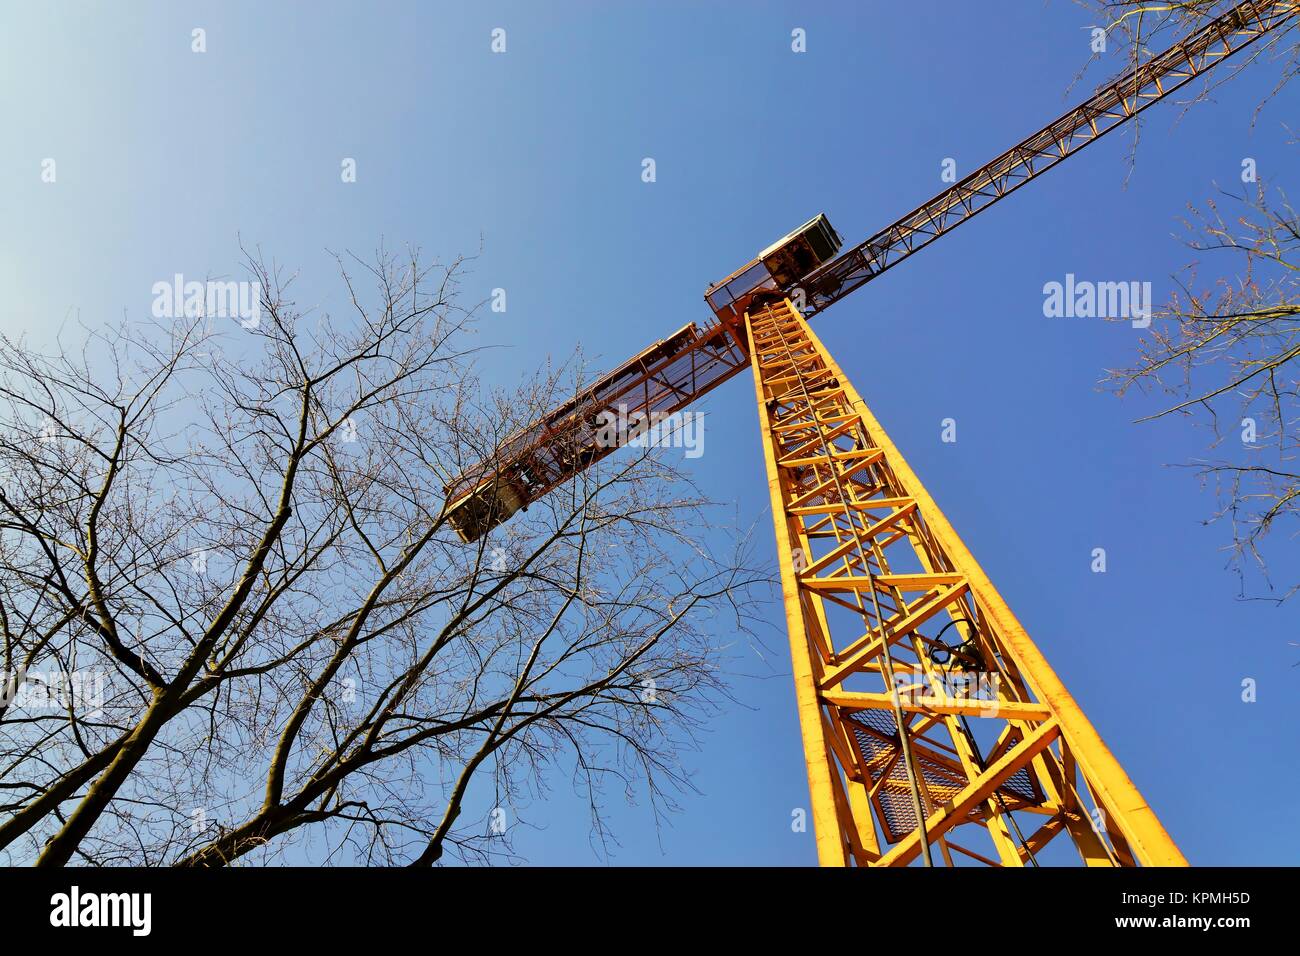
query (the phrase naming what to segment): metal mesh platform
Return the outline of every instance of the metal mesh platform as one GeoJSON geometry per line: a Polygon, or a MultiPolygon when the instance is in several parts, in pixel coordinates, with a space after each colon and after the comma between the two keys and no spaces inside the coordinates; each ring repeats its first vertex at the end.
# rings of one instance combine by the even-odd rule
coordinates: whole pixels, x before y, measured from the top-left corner
{"type": "MultiPolygon", "coordinates": [[[[896,843],[918,827],[912,804],[911,792],[901,754],[896,722],[891,712],[880,710],[862,710],[846,716],[860,751],[865,771],[875,783],[885,773],[885,779],[878,789],[875,801],[889,842],[896,843]]],[[[915,748],[916,762],[932,800],[937,803],[949,802],[967,786],[967,778],[958,766],[951,765],[915,748]]],[[[1043,799],[1028,771],[1021,768],[997,789],[1008,809],[1040,804],[1043,799]]],[[[971,812],[971,820],[983,819],[988,810],[982,806],[971,812]]]]}

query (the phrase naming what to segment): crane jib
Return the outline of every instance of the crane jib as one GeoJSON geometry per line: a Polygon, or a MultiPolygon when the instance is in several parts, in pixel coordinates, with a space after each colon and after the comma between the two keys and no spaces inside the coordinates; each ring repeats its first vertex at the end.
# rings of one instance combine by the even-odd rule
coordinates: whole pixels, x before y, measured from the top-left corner
{"type": "Polygon", "coordinates": [[[1029,181],[1207,71],[1223,59],[1244,48],[1300,12],[1296,0],[1246,0],[1169,48],[1100,88],[1091,98],[1031,135],[941,193],[799,281],[809,316],[822,310],[1029,181]]]}
{"type": "Polygon", "coordinates": [[[491,457],[453,478],[446,486],[447,519],[465,541],[473,541],[615,449],[597,438],[595,424],[602,411],[632,417],[677,411],[748,367],[745,316],[749,305],[789,296],[806,316],[816,314],[988,207],[1300,13],[1298,0],[1244,0],[1159,54],[1107,84],[1082,103],[863,242],[839,254],[840,238],[822,214],[809,221],[705,292],[717,323],[701,328],[692,323],[603,376],[572,399],[501,443],[491,457]]]}

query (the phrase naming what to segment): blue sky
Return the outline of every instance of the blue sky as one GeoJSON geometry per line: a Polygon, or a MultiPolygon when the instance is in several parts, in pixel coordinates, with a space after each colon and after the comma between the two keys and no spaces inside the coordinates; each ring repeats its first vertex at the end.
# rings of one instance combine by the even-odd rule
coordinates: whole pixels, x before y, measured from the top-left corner
{"type": "MultiPolygon", "coordinates": [[[[1073,95],[1065,92],[1088,56],[1090,17],[1072,2],[977,3],[228,3],[6,5],[0,13],[0,95],[7,127],[0,162],[2,329],[45,341],[70,314],[91,325],[148,313],[152,283],[175,273],[237,275],[240,237],[297,270],[300,301],[328,302],[339,293],[327,249],[371,252],[381,240],[445,256],[484,248],[465,291],[474,300],[507,288],[509,311],[485,319],[489,379],[506,383],[578,344],[608,367],[691,320],[707,320],[702,290],[820,210],[850,242],[864,237],[940,190],[940,161],[952,156],[962,175],[1056,116],[1116,67],[1096,67],[1073,95]],[[507,29],[507,54],[489,52],[492,28],[507,29]],[[790,52],[792,28],[807,30],[808,53],[790,52]],[[342,158],[357,159],[357,183],[340,182],[342,158]],[[58,183],[41,183],[40,162],[56,158],[58,183]],[[192,28],[207,30],[207,53],[190,52],[192,28]],[[657,182],[641,182],[642,158],[656,159],[657,182]]],[[[1280,186],[1296,165],[1294,91],[1251,118],[1279,69],[1262,62],[1187,114],[1166,103],[1148,112],[1137,166],[1128,180],[1126,134],[1109,137],[817,318],[817,329],[1194,864],[1295,863],[1300,823],[1279,804],[1300,785],[1294,753],[1300,603],[1241,602],[1225,565],[1228,529],[1201,524],[1215,503],[1178,464],[1200,453],[1206,437],[1179,421],[1132,424],[1156,405],[1098,391],[1103,369],[1130,361],[1138,334],[1124,323],[1043,318],[1043,283],[1065,277],[1152,280],[1159,302],[1190,257],[1178,226],[1186,204],[1236,184],[1244,156],[1280,186]],[[958,442],[940,442],[941,419],[957,418],[958,442]],[[1108,573],[1090,572],[1094,547],[1108,551],[1108,573]],[[1258,702],[1240,700],[1245,677],[1258,681],[1258,702]]],[[[645,805],[611,807],[620,864],[807,864],[816,860],[811,835],[791,833],[790,811],[808,802],[785,650],[775,639],[766,658],[742,657],[732,689],[746,706],[727,709],[689,760],[699,792],[660,834],[645,805]]],[[[734,505],[770,560],[769,516],[750,383],[742,377],[709,397],[706,455],[690,464],[705,494],[734,505]]],[[[534,863],[593,864],[584,807],[561,777],[515,838],[517,850],[534,863]]],[[[1284,540],[1271,557],[1279,581],[1297,581],[1300,563],[1284,540]]]]}

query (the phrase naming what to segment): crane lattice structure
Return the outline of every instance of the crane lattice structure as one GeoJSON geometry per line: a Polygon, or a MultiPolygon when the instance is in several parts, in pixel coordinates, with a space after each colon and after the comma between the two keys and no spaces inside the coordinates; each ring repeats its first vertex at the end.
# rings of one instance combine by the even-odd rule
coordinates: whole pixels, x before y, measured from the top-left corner
{"type": "Polygon", "coordinates": [[[1038,865],[1036,854],[1058,835],[1067,834],[1086,865],[1187,865],[1150,807],[810,326],[809,318],[1242,49],[1294,20],[1300,0],[1245,0],[1101,89],[1084,102],[886,228],[848,250],[822,214],[768,248],[704,295],[717,320],[702,328],[692,322],[602,377],[572,399],[504,442],[495,456],[447,484],[447,516],[464,541],[473,541],[615,449],[598,427],[606,414],[636,421],[678,411],[748,367],[753,372],[819,861],[823,865],[879,866],[967,862],[1006,866],[1038,865]]]}

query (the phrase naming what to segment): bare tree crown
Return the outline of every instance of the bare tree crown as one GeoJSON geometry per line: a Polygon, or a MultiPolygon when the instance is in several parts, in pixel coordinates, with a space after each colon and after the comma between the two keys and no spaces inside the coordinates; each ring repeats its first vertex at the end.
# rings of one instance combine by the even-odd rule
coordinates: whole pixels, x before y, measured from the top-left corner
{"type": "Polygon", "coordinates": [[[213,329],[204,317],[89,333],[76,348],[41,356],[17,341],[0,342],[0,610],[6,683],[0,709],[0,843],[9,861],[223,865],[250,853],[260,860],[284,858],[290,847],[316,861],[432,864],[449,849],[467,860],[509,851],[508,825],[560,768],[572,769],[591,804],[595,840],[607,839],[600,808],[606,791],[643,789],[658,814],[689,781],[678,755],[710,704],[720,700],[718,629],[746,627],[745,594],[758,580],[738,552],[715,556],[703,547],[702,505],[662,453],[627,449],[473,546],[463,545],[444,521],[442,485],[561,399],[572,384],[561,371],[485,397],[476,378],[472,312],[457,305],[462,262],[430,266],[381,252],[373,263],[338,260],[351,313],[338,319],[301,313],[289,297],[293,281],[258,257],[248,261],[262,294],[256,328],[213,329]]]}

